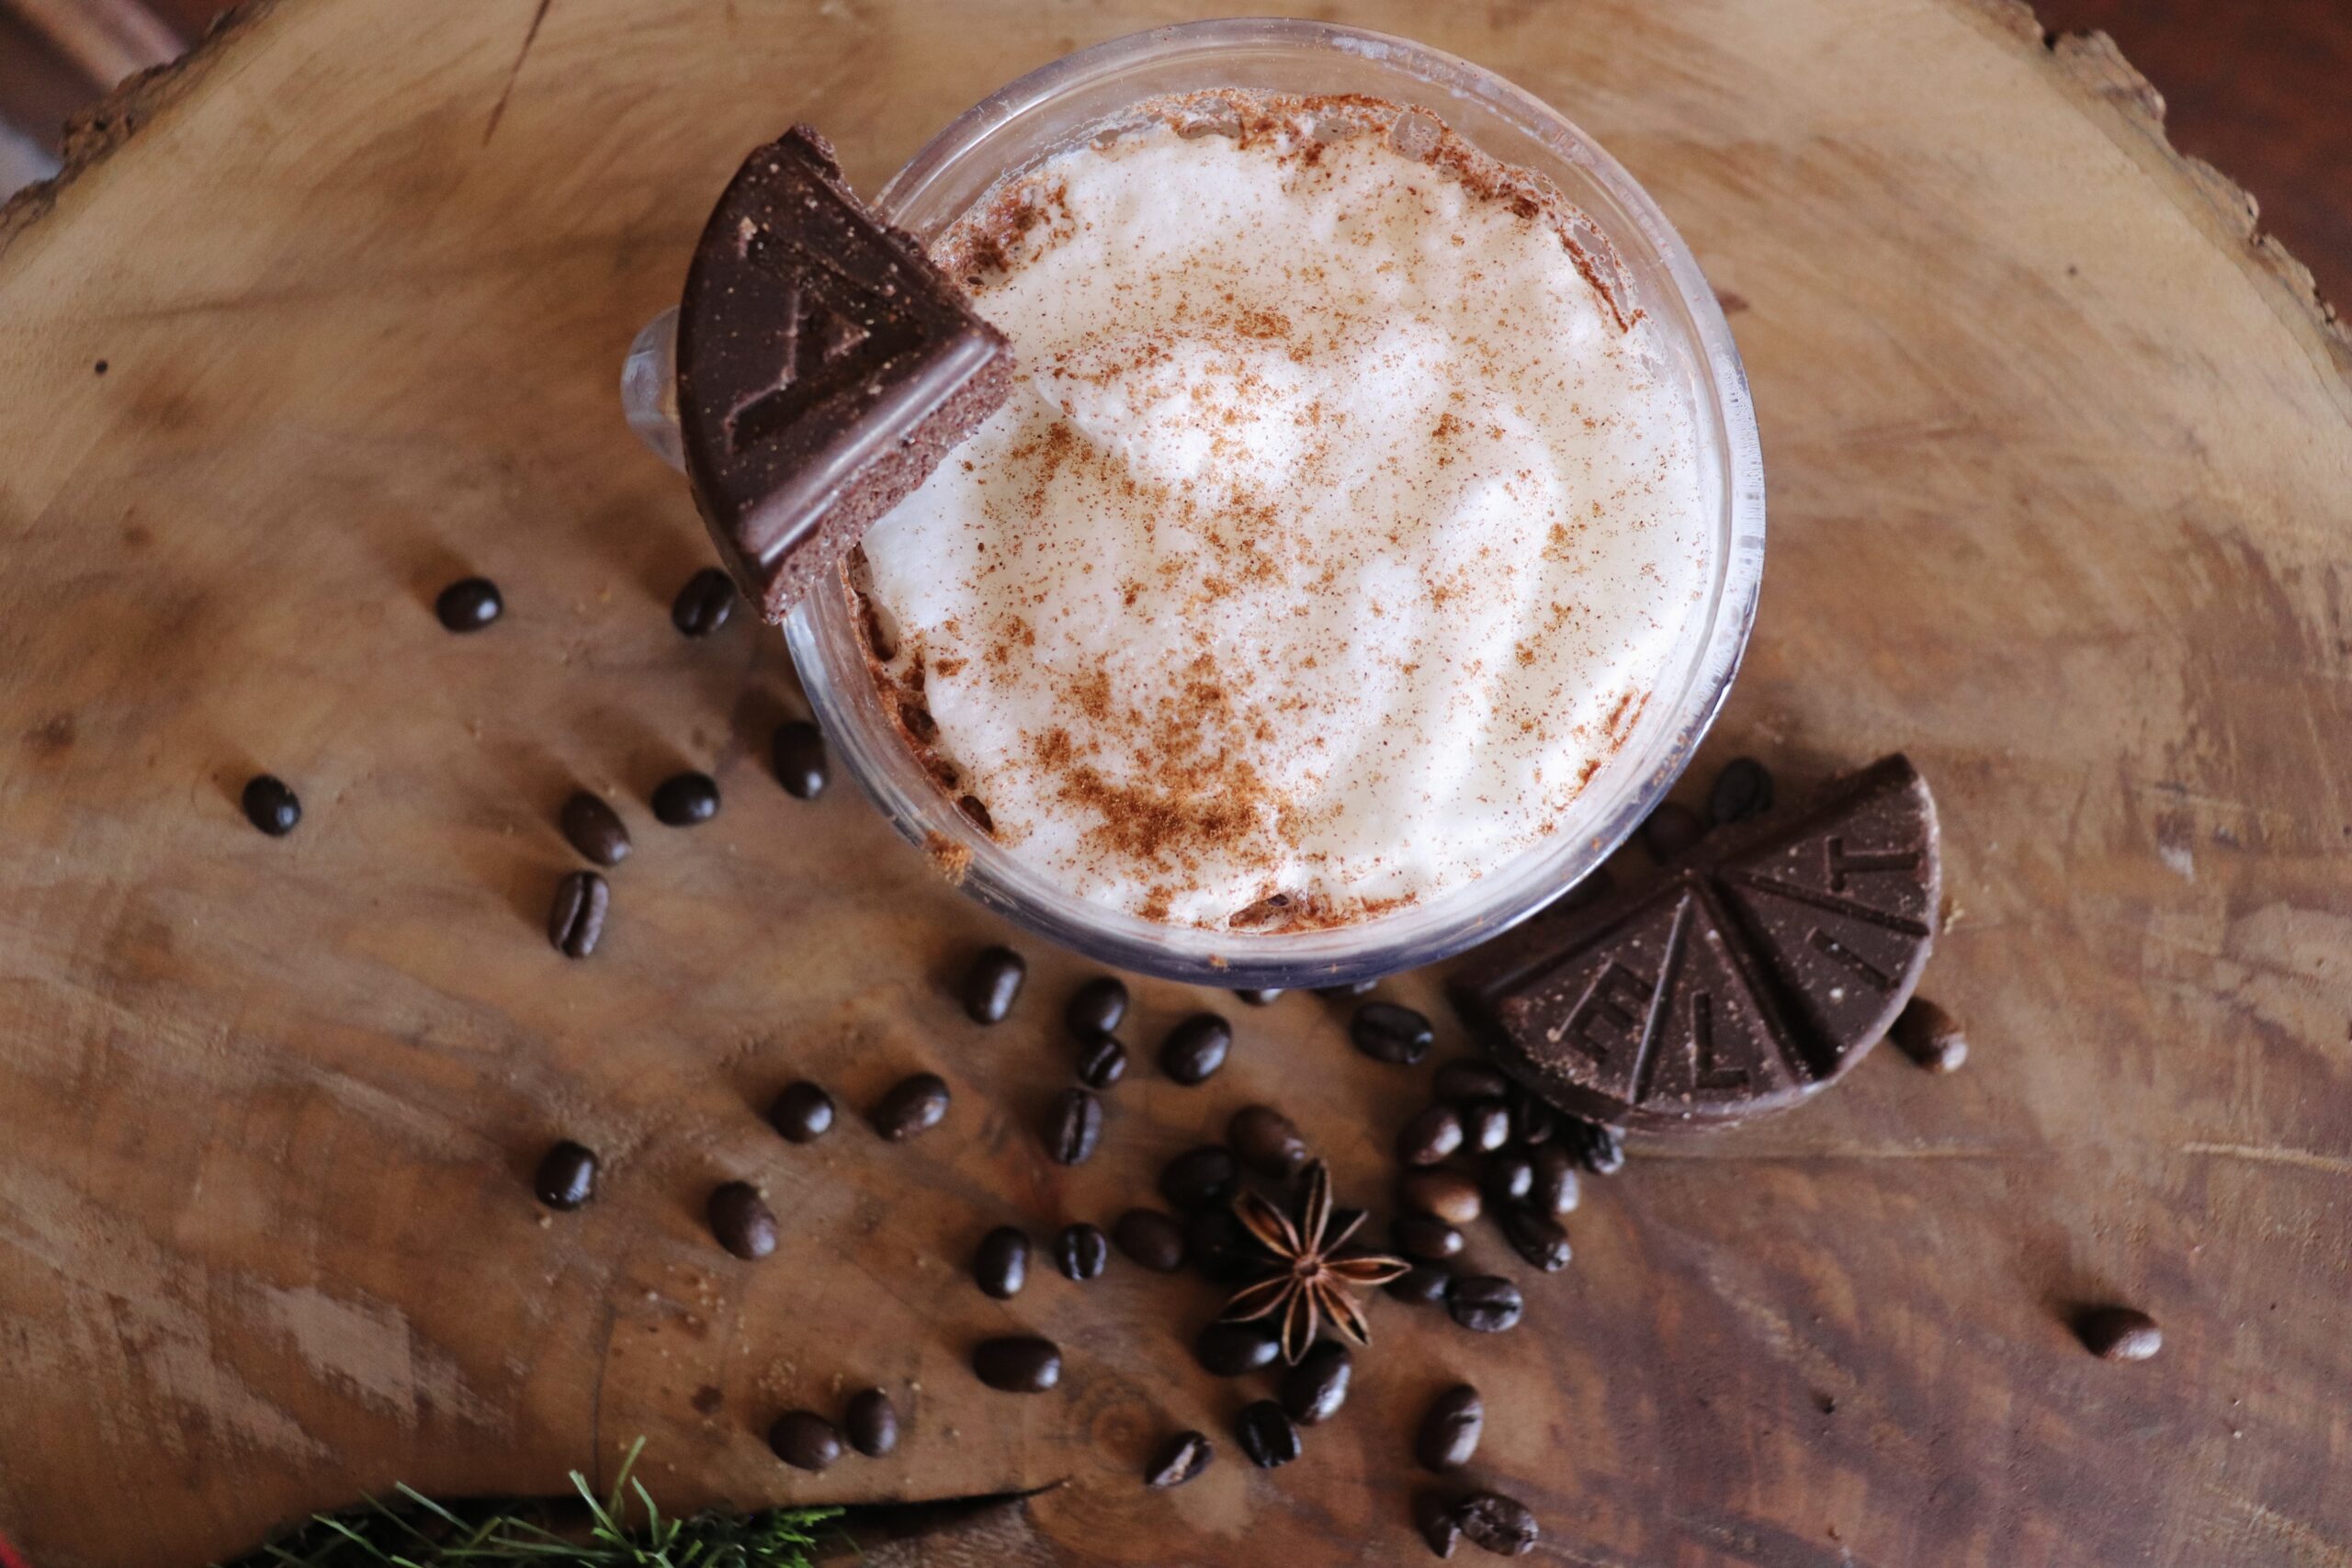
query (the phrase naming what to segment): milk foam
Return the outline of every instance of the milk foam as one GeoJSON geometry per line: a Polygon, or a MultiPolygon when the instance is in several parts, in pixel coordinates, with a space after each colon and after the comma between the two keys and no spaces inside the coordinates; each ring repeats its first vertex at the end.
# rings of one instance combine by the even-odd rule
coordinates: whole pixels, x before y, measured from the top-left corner
{"type": "Polygon", "coordinates": [[[885,673],[909,694],[916,737],[1011,852],[1078,896],[1151,919],[1215,929],[1319,926],[1363,919],[1474,880],[1544,840],[1621,748],[1654,687],[1686,659],[1712,576],[1713,491],[1702,472],[1691,404],[1645,321],[1623,328],[1554,224],[1366,131],[1322,141],[1313,103],[1293,104],[1250,134],[1186,136],[1166,122],[1052,159],[947,237],[939,252],[971,276],[978,308],[1012,341],[1020,367],[1009,402],[865,538],[864,586],[890,637],[885,673]]]}

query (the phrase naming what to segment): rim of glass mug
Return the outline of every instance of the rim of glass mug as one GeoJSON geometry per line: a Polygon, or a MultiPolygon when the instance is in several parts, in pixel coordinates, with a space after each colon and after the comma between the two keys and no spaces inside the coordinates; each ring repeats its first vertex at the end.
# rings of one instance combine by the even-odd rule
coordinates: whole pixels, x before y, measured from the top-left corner
{"type": "MultiPolygon", "coordinates": [[[[785,635],[812,710],[846,768],[899,832],[957,877],[962,891],[1039,934],[1114,967],[1216,987],[1288,988],[1351,983],[1438,961],[1508,929],[1579,881],[1623,842],[1677,780],[1725,699],[1753,624],[1763,564],[1765,506],[1761,457],[1745,374],[1720,306],[1681,239],[1633,176],[1556,110],[1487,70],[1409,39],[1344,27],[1290,19],[1231,19],[1172,26],[1121,37],[1064,57],[999,89],[944,128],[888,183],[874,206],[927,245],[992,188],[1073,145],[1146,98],[1220,87],[1300,94],[1360,93],[1430,112],[1487,154],[1545,177],[1617,250],[1629,288],[1696,404],[1705,476],[1718,510],[1713,578],[1699,635],[1682,670],[1663,672],[1628,744],[1599,772],[1557,833],[1485,877],[1374,919],[1311,931],[1217,931],[1151,922],[1069,893],[983,834],[936,784],[899,733],[870,669],[845,594],[814,592],[786,617],[785,635]]],[[[623,400],[630,426],[673,466],[681,466],[674,417],[673,310],[640,333],[622,373],[623,400]]]]}

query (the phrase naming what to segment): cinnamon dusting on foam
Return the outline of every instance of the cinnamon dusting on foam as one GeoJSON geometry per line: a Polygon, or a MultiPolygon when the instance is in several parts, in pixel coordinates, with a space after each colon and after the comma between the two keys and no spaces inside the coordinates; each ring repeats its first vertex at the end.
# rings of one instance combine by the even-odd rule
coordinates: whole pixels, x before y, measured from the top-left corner
{"type": "Polygon", "coordinates": [[[1205,94],[1141,106],[1114,132],[1003,185],[933,247],[1015,345],[1021,369],[1008,407],[870,535],[844,582],[905,740],[979,829],[1080,895],[1156,921],[1238,930],[1306,930],[1366,920],[1478,875],[1540,841],[1631,736],[1710,569],[1690,427],[1640,343],[1642,319],[1608,243],[1544,181],[1481,155],[1425,113],[1372,100],[1205,94]]]}

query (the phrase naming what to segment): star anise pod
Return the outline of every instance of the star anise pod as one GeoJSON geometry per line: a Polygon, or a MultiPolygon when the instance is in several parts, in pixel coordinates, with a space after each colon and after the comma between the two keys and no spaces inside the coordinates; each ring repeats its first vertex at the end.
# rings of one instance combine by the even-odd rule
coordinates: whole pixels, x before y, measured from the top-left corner
{"type": "Polygon", "coordinates": [[[1304,1199],[1295,1223],[1274,1203],[1252,1190],[1244,1190],[1234,1201],[1235,1215],[1274,1260],[1275,1271],[1235,1292],[1222,1316],[1227,1321],[1247,1321],[1280,1314],[1281,1348],[1286,1360],[1295,1364],[1314,1342],[1319,1325],[1327,1318],[1360,1345],[1370,1345],[1368,1327],[1349,1292],[1385,1284],[1410,1271],[1403,1259],[1372,1253],[1340,1251],[1365,1218],[1360,1212],[1334,1233],[1330,1229],[1332,1204],[1329,1169],[1319,1159],[1306,1168],[1304,1199]]]}

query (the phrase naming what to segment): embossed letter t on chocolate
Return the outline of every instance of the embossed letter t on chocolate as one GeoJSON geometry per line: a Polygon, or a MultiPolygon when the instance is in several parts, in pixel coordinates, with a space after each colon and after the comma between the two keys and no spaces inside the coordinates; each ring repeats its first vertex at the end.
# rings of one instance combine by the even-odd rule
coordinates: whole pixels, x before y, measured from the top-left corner
{"type": "Polygon", "coordinates": [[[1652,883],[1510,935],[1476,955],[1451,982],[1457,1006],[1485,1030],[1498,1062],[1565,1110],[1642,1129],[1717,1124],[1795,1105],[1846,1072],[1884,1034],[1911,995],[1929,953],[1938,920],[1940,872],[1936,809],[1925,782],[1905,758],[1895,754],[1830,785],[1811,803],[1702,841],[1652,883]]]}
{"type": "Polygon", "coordinates": [[[799,126],[747,158],[719,200],[694,253],[677,328],[677,396],[684,457],[698,506],[729,567],[769,619],[779,621],[808,586],[830,571],[871,523],[920,484],[946,453],[1005,400],[1012,360],[1006,340],[974,312],[911,237],[880,223],[842,181],[831,144],[810,127],[799,126]]]}

